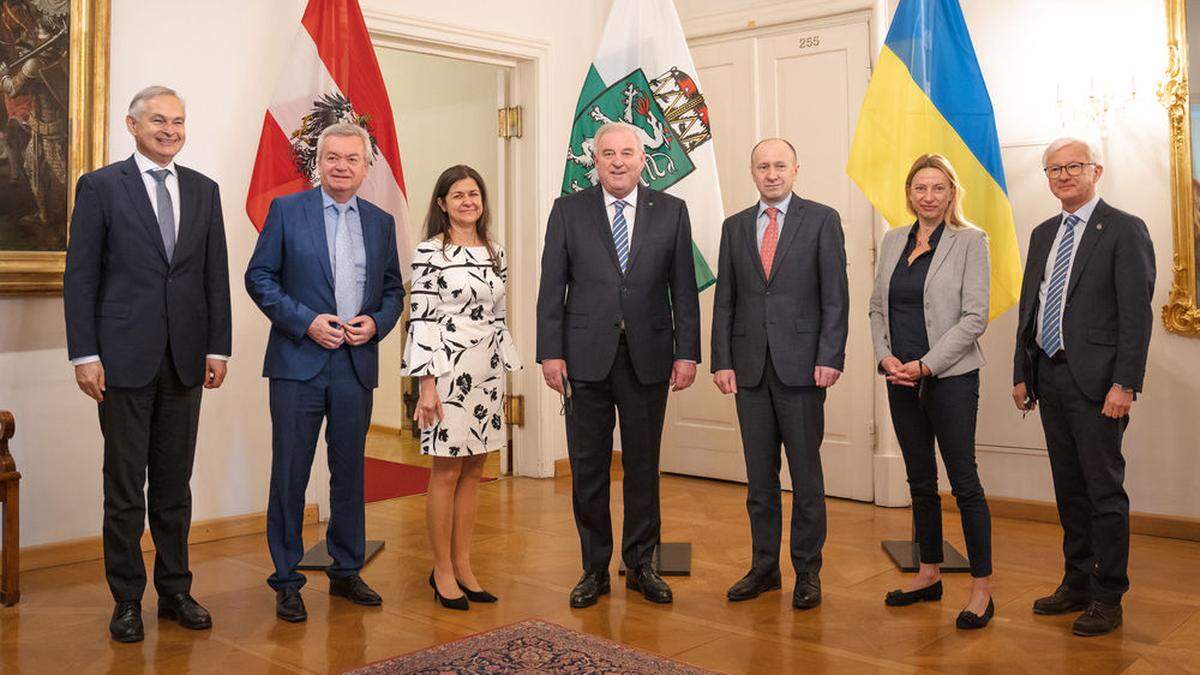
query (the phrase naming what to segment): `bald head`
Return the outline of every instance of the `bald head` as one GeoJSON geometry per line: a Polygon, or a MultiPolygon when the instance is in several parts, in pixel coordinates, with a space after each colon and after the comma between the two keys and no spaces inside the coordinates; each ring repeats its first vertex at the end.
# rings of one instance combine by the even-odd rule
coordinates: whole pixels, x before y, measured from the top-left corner
{"type": "Polygon", "coordinates": [[[768,203],[776,203],[782,200],[792,192],[798,169],[796,150],[787,140],[780,138],[767,138],[754,145],[751,155],[751,170],[753,178],[762,200],[768,203]]]}

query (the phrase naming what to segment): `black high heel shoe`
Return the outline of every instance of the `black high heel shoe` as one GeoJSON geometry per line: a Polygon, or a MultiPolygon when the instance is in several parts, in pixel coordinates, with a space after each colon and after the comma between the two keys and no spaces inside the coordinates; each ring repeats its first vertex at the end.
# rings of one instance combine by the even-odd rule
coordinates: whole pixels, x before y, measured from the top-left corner
{"type": "Polygon", "coordinates": [[[459,588],[463,591],[465,595],[471,602],[490,603],[498,602],[498,598],[485,590],[475,591],[468,588],[460,581],[456,580],[459,588]]]}
{"type": "Polygon", "coordinates": [[[994,601],[989,597],[989,602],[985,611],[982,616],[977,615],[970,611],[964,610],[960,613],[956,620],[956,628],[965,630],[980,629],[986,627],[994,615],[994,601]]]}
{"type": "Polygon", "coordinates": [[[456,598],[447,598],[441,595],[436,584],[433,571],[430,572],[429,583],[434,591],[436,600],[445,608],[457,610],[469,610],[469,603],[466,595],[460,596],[456,598]]]}
{"type": "Polygon", "coordinates": [[[885,604],[888,606],[905,606],[924,601],[936,601],[941,599],[943,594],[943,586],[941,580],[939,580],[931,585],[914,591],[906,592],[899,589],[888,592],[885,598],[885,604]]]}

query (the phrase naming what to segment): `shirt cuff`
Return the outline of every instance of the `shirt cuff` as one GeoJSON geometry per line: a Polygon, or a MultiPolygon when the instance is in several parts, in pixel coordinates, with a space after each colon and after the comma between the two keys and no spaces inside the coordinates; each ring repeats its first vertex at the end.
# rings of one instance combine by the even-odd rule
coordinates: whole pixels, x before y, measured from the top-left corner
{"type": "Polygon", "coordinates": [[[77,366],[85,364],[94,362],[98,362],[101,360],[99,355],[88,355],[90,356],[80,357],[75,359],[71,359],[70,362],[73,366],[77,366]]]}
{"type": "Polygon", "coordinates": [[[678,362],[688,363],[693,365],[697,364],[697,360],[687,359],[674,359],[678,362]]]}
{"type": "Polygon", "coordinates": [[[205,359],[213,359],[223,361],[229,361],[230,356],[226,355],[212,354],[207,354],[205,359]]]}

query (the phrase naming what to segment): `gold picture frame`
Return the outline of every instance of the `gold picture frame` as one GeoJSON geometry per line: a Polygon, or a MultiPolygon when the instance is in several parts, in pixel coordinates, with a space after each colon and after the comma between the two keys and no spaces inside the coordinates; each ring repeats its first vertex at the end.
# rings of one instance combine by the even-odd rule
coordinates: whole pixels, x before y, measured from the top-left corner
{"type": "MultiPolygon", "coordinates": [[[[1187,0],[1166,0],[1169,61],[1166,77],[1158,92],[1160,100],[1167,110],[1170,124],[1170,162],[1173,230],[1173,268],[1172,286],[1167,304],[1161,309],[1164,326],[1170,331],[1185,335],[1200,336],[1200,308],[1198,304],[1198,281],[1197,251],[1200,246],[1200,216],[1198,212],[1200,185],[1194,163],[1200,158],[1193,158],[1189,81],[1187,0]]],[[[1199,13],[1200,1],[1190,0],[1199,13]]]]}
{"type": "MultiPolygon", "coordinates": [[[[110,0],[69,0],[68,60],[69,64],[68,103],[69,126],[66,165],[66,204],[64,228],[68,226],[74,195],[74,186],[80,175],[104,165],[107,155],[108,73],[110,26],[110,0]]],[[[0,250],[0,294],[11,295],[61,293],[66,253],[65,249],[50,251],[24,251],[0,250]]]]}

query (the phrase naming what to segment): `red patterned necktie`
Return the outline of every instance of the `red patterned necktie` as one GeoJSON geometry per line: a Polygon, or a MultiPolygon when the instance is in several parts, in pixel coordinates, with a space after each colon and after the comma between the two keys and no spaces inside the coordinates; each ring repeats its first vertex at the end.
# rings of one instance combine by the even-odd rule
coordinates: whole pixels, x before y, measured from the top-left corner
{"type": "Polygon", "coordinates": [[[767,207],[765,211],[769,219],[768,225],[763,235],[760,246],[760,256],[765,276],[770,277],[772,263],[777,246],[779,233],[779,227],[777,217],[779,209],[772,207],[767,207]]]}

